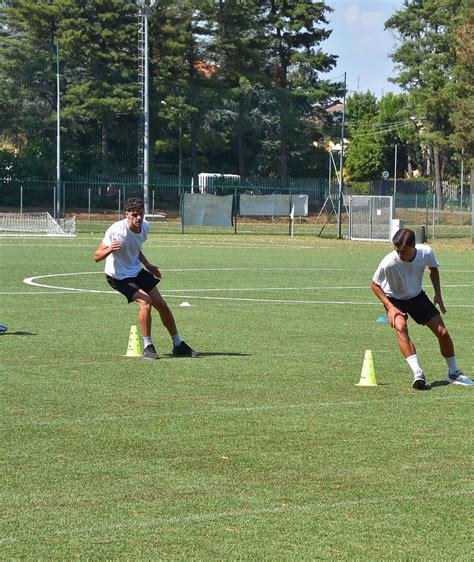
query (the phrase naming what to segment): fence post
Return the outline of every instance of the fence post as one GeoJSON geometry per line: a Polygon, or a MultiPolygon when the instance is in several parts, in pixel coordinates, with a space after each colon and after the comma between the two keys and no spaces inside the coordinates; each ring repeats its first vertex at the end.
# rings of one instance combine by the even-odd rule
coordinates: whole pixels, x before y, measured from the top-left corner
{"type": "Polygon", "coordinates": [[[460,183],[461,181],[460,190],[460,225],[464,224],[463,223],[463,194],[464,172],[464,162],[463,157],[464,153],[464,149],[462,149],[461,164],[461,170],[460,183]]]}
{"type": "Polygon", "coordinates": [[[234,234],[237,234],[237,216],[238,212],[237,208],[238,200],[237,192],[237,188],[234,188],[234,234]]]}
{"type": "Polygon", "coordinates": [[[91,189],[89,186],[88,191],[88,211],[89,221],[91,221],[91,189]]]}
{"type": "Polygon", "coordinates": [[[20,214],[22,214],[23,210],[23,186],[21,183],[20,188],[20,214]]]}

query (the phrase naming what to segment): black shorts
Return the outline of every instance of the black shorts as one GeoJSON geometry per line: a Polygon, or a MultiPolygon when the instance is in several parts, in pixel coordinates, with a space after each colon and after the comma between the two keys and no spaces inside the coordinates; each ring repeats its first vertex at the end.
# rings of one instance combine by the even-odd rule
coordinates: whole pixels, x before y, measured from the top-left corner
{"type": "Polygon", "coordinates": [[[144,269],[143,268],[136,277],[126,278],[119,280],[107,275],[106,276],[107,281],[113,289],[123,294],[127,299],[129,303],[133,301],[133,297],[137,290],[141,289],[147,293],[153,289],[158,284],[160,280],[152,275],[151,273],[144,269]]]}
{"type": "Polygon", "coordinates": [[[391,303],[395,305],[401,311],[410,315],[414,319],[416,323],[423,325],[434,317],[441,314],[440,313],[434,304],[429,299],[424,291],[422,291],[415,297],[410,299],[404,300],[388,297],[391,303]]]}

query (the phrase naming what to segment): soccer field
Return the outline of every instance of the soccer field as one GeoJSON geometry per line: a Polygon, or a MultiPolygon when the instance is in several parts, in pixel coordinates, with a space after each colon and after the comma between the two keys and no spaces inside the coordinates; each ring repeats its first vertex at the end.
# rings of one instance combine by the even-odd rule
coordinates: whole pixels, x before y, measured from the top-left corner
{"type": "MultiPolygon", "coordinates": [[[[1,239],[0,320],[10,329],[0,337],[3,423],[1,485],[3,524],[0,541],[2,559],[306,560],[310,559],[409,560],[472,560],[472,388],[445,385],[446,365],[429,329],[409,324],[431,390],[413,391],[410,371],[399,352],[392,328],[376,321],[384,312],[369,287],[373,272],[391,245],[303,237],[152,234],[143,249],[148,259],[160,267],[164,278],[158,287],[173,309],[181,336],[202,355],[197,359],[171,357],[171,341],[154,312],[153,336],[161,361],[151,362],[125,357],[130,329],[137,321],[138,307],[111,291],[103,275],[103,263],[93,263],[92,255],[102,237],[99,233],[82,233],[77,239],[1,239]],[[373,350],[377,387],[357,387],[366,349],[373,350]]],[[[454,340],[461,369],[474,375],[474,261],[471,241],[433,242],[439,261],[448,328],[454,340]]],[[[424,284],[430,297],[434,294],[427,277],[424,284]]]]}

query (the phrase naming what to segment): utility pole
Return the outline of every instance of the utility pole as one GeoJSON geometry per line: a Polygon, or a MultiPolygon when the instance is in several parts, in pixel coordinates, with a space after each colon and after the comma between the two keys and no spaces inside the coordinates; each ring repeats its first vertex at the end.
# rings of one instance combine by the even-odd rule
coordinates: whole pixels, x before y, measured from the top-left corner
{"type": "Polygon", "coordinates": [[[395,206],[395,202],[397,190],[397,162],[398,144],[395,144],[394,161],[394,169],[393,190],[394,204],[395,206]]]}
{"type": "Polygon", "coordinates": [[[56,147],[56,193],[55,202],[56,204],[54,212],[55,218],[58,219],[61,217],[61,152],[60,119],[60,75],[59,52],[59,43],[56,41],[56,75],[57,97],[56,95],[57,110],[56,147]]]}
{"type": "Polygon", "coordinates": [[[344,76],[344,86],[343,109],[342,115],[341,134],[341,139],[340,164],[339,183],[338,206],[337,218],[338,234],[338,238],[341,239],[342,237],[342,219],[343,197],[343,171],[344,149],[344,135],[345,119],[346,97],[346,81],[347,77],[345,71],[344,76]]]}
{"type": "Polygon", "coordinates": [[[145,211],[146,215],[150,213],[149,180],[149,157],[150,153],[149,138],[149,81],[148,26],[149,11],[155,4],[157,0],[137,0],[137,4],[139,8],[139,37],[138,41],[139,59],[139,77],[142,117],[142,127],[140,127],[142,134],[142,138],[138,140],[141,145],[139,148],[139,172],[143,185],[143,196],[145,211]]]}

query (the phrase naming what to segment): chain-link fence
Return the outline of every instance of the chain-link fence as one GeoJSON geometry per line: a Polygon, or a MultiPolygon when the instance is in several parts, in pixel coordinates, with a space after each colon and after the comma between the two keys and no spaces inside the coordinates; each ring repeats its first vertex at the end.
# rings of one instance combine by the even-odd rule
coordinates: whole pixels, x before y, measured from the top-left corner
{"type": "MultiPolygon", "coordinates": [[[[385,189],[384,194],[393,196],[394,218],[403,219],[405,226],[414,230],[421,225],[425,227],[428,238],[455,237],[472,237],[472,198],[468,188],[464,188],[462,200],[459,191],[452,190],[440,198],[434,194],[430,182],[399,182],[396,195],[385,189]]],[[[327,237],[337,237],[338,186],[325,178],[310,178],[292,179],[282,182],[281,178],[249,177],[245,181],[227,185],[214,183],[213,192],[219,195],[240,194],[262,195],[275,194],[308,195],[308,215],[294,217],[294,235],[321,235],[327,237]]],[[[78,231],[104,228],[98,221],[123,217],[123,203],[129,196],[143,197],[143,188],[136,182],[60,182],[60,216],[77,216],[78,231]]],[[[192,176],[160,176],[154,178],[149,188],[151,215],[159,215],[154,230],[181,232],[180,209],[181,195],[185,192],[199,192],[199,186],[194,186],[192,176]]],[[[9,212],[46,211],[55,216],[58,207],[56,203],[57,189],[56,181],[42,182],[38,181],[20,182],[11,181],[0,184],[0,211],[9,212]]],[[[278,234],[288,234],[288,216],[238,216],[239,232],[266,232],[278,234]]],[[[342,221],[344,235],[348,234],[348,222],[347,209],[343,204],[342,221]]],[[[347,185],[344,199],[346,203],[352,189],[347,185]]],[[[381,191],[379,183],[375,181],[373,191],[381,191]]],[[[205,227],[193,231],[209,231],[205,227]]],[[[236,231],[234,227],[223,231],[236,231]]]]}

